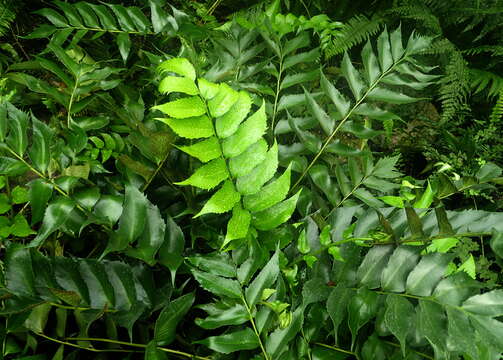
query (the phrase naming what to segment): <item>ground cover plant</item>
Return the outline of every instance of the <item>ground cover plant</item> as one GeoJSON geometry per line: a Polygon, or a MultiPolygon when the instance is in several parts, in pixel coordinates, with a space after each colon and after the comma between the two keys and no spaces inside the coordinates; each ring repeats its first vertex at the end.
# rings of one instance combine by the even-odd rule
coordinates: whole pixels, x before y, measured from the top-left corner
{"type": "Polygon", "coordinates": [[[502,45],[503,4],[500,0],[341,1],[335,5],[326,0],[237,2],[231,1],[0,1],[0,355],[6,359],[237,359],[241,360],[406,359],[499,360],[503,355],[503,301],[502,122],[503,116],[502,45]]]}

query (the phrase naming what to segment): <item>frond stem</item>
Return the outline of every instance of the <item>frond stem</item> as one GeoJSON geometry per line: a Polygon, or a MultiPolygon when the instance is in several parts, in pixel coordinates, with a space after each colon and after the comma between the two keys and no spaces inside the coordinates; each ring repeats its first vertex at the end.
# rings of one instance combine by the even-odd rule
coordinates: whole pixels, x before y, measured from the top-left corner
{"type": "Polygon", "coordinates": [[[374,81],[363,95],[348,112],[330,135],[325,141],[322,146],[313,159],[306,168],[301,175],[294,185],[290,188],[290,193],[292,193],[300,183],[306,175],[310,169],[316,162],[323,153],[335,136],[339,131],[344,124],[350,117],[356,109],[357,109],[380,82],[383,78],[393,71],[400,63],[406,59],[406,56],[404,56],[390,67],[389,69],[385,71],[374,81]]]}

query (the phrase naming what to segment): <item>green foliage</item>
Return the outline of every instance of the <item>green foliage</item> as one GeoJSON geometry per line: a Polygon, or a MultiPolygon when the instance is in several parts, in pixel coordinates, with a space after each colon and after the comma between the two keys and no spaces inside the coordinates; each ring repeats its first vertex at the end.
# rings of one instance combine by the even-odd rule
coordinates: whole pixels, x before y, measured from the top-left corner
{"type": "Polygon", "coordinates": [[[153,107],[171,117],[160,120],[167,124],[180,136],[185,135],[185,130],[180,130],[184,122],[203,117],[209,125],[205,125],[202,133],[192,134],[191,138],[207,138],[191,145],[177,147],[182,151],[207,164],[201,166],[187,179],[176,184],[194,186],[201,189],[210,190],[224,183],[209,199],[195,217],[212,213],[224,213],[232,211],[223,247],[231,241],[248,236],[250,226],[262,230],[271,230],[288,220],[295,208],[295,200],[299,194],[283,202],[289,190],[289,182],[277,180],[265,185],[275,175],[278,165],[278,148],[276,143],[268,149],[262,138],[266,130],[267,122],[264,104],[248,117],[251,105],[250,95],[246,91],[237,92],[224,83],[220,84],[212,83],[200,78],[196,86],[196,72],[186,58],[174,58],[159,64],[159,71],[177,74],[181,77],[168,76],[161,81],[159,90],[164,93],[179,92],[190,95],[153,107]],[[265,191],[272,186],[276,188],[276,193],[281,195],[272,201],[265,191]],[[262,154],[258,155],[255,151],[256,147],[262,144],[262,154]],[[188,85],[179,88],[180,78],[188,85]],[[259,207],[253,205],[253,201],[261,203],[259,207]]]}
{"type": "Polygon", "coordinates": [[[0,334],[2,358],[43,359],[107,358],[302,360],[327,359],[499,359],[503,350],[502,296],[503,243],[501,129],[502,120],[500,1],[447,3],[439,1],[339,1],[336,6],[326,0],[260,2],[254,5],[217,1],[192,2],[151,0],[144,4],[128,1],[107,4],[94,1],[4,4],[0,19],[0,32],[6,41],[0,47],[0,203],[0,334]],[[34,16],[19,16],[24,11],[34,11],[34,16]]]}
{"type": "Polygon", "coordinates": [[[2,36],[6,34],[11,24],[14,20],[16,16],[14,9],[11,2],[7,1],[3,1],[1,2],[0,3],[0,36],[2,36]]]}
{"type": "Polygon", "coordinates": [[[369,19],[363,15],[356,15],[356,16],[348,20],[344,25],[338,35],[326,49],[326,56],[329,58],[338,54],[341,54],[350,49],[354,46],[367,40],[372,36],[377,34],[382,29],[382,20],[378,18],[369,19]]]}

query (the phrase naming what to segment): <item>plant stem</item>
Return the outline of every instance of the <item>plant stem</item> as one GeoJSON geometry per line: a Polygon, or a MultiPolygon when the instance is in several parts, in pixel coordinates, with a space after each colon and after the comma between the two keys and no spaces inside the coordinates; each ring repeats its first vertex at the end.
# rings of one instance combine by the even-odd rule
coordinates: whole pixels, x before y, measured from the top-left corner
{"type": "Polygon", "coordinates": [[[162,160],[158,165],[156,168],[156,169],[149,178],[147,182],[142,186],[141,191],[141,192],[145,192],[153,180],[157,175],[160,170],[163,166],[167,159],[171,151],[168,149],[166,154],[162,160]]]}
{"type": "Polygon", "coordinates": [[[251,310],[243,294],[241,298],[241,299],[248,313],[250,322],[251,322],[253,329],[256,335],[260,345],[261,350],[264,356],[265,360],[270,360],[269,356],[266,351],[257,328],[255,323],[253,319],[253,314],[252,316],[251,310]]]}
{"type": "Polygon", "coordinates": [[[274,138],[274,132],[275,122],[277,111],[279,97],[283,67],[283,57],[281,56],[279,60],[279,70],[276,85],[275,100],[274,98],[273,112],[271,122],[270,134],[271,142],[274,138]]]}
{"type": "Polygon", "coordinates": [[[83,346],[65,341],[59,340],[46,335],[42,333],[35,333],[36,335],[46,339],[60,344],[69,346],[93,352],[122,352],[126,353],[139,352],[143,352],[141,351],[130,350],[122,349],[97,349],[83,346]]]}
{"type": "Polygon", "coordinates": [[[330,345],[322,343],[320,343],[316,342],[315,345],[316,345],[331,349],[332,350],[347,354],[354,355],[355,355],[355,353],[351,351],[340,348],[330,345]]]}
{"type": "Polygon", "coordinates": [[[73,102],[74,101],[75,93],[79,85],[79,81],[80,77],[81,67],[79,67],[79,74],[75,76],[75,82],[70,98],[67,111],[67,125],[68,129],[70,129],[72,120],[71,113],[73,102]]]}
{"type": "MultiPolygon", "coordinates": [[[[435,358],[430,356],[430,355],[417,351],[413,349],[409,348],[409,350],[413,351],[414,353],[427,359],[435,360],[433,359],[435,358]]],[[[395,347],[400,348],[400,345],[392,342],[390,341],[384,340],[384,342],[390,345],[395,347]]]]}
{"type": "MultiPolygon", "coordinates": [[[[116,340],[103,338],[76,337],[69,337],[64,340],[83,341],[87,341],[102,342],[128,346],[140,348],[145,348],[148,346],[144,344],[133,343],[116,340]]],[[[189,358],[201,360],[210,360],[210,357],[204,357],[195,355],[181,351],[171,349],[163,347],[157,347],[158,350],[169,353],[182,356],[189,358]]]]}
{"type": "MultiPolygon", "coordinates": [[[[54,189],[62,195],[70,199],[73,199],[67,192],[60,187],[50,178],[41,173],[14,151],[8,146],[6,148],[9,152],[26,166],[31,171],[44,180],[52,185],[54,189]]],[[[79,204],[80,203],[75,202],[75,205],[78,209],[86,214],[90,214],[90,212],[79,204]]],[[[106,230],[111,230],[107,225],[101,224],[106,230]]]]}
{"type": "MultiPolygon", "coordinates": [[[[48,302],[46,303],[52,306],[64,309],[73,310],[83,311],[92,310],[92,308],[81,307],[65,305],[57,303],[52,302],[48,302]]],[[[112,313],[117,312],[117,310],[111,309],[113,310],[106,309],[102,309],[103,312],[112,313]]]]}
{"type": "MultiPolygon", "coordinates": [[[[373,238],[355,237],[344,239],[333,243],[309,254],[315,256],[320,254],[328,249],[328,248],[341,245],[347,243],[359,241],[367,241],[368,246],[389,245],[403,244],[410,243],[414,243],[418,242],[425,243],[430,242],[436,239],[441,239],[446,237],[446,235],[438,235],[430,237],[420,239],[422,238],[408,238],[398,241],[374,242],[373,238]]],[[[462,233],[449,236],[458,238],[465,237],[476,237],[489,236],[493,233],[488,232],[486,233],[462,233]]],[[[303,259],[303,255],[299,256],[293,260],[293,264],[300,263],[303,259]]]]}
{"type": "Polygon", "coordinates": [[[298,186],[310,169],[316,162],[320,156],[321,156],[332,140],[339,131],[344,123],[348,120],[355,110],[357,109],[380,82],[383,78],[393,71],[395,67],[405,60],[405,57],[404,57],[395,63],[387,70],[380,75],[370,86],[367,90],[362,96],[348,112],[339,123],[330,135],[325,141],[320,149],[316,154],[312,161],[308,165],[294,185],[290,188],[290,193],[293,193],[297,186],[298,186]]]}

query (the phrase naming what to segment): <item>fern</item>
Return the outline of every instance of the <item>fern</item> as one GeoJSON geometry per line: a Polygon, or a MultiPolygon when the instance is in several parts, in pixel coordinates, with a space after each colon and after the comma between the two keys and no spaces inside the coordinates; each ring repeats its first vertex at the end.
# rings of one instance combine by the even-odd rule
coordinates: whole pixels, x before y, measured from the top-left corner
{"type": "Polygon", "coordinates": [[[159,64],[159,69],[164,76],[159,86],[160,93],[168,94],[173,92],[189,95],[154,107],[170,117],[157,119],[169,125],[180,137],[205,140],[185,146],[177,146],[180,150],[199,160],[203,163],[189,178],[176,184],[184,186],[193,186],[207,191],[219,187],[195,217],[213,213],[220,214],[232,211],[232,216],[228,222],[226,237],[222,247],[226,246],[230,241],[247,237],[251,229],[270,230],[285,222],[293,213],[299,192],[285,201],[290,183],[290,168],[274,180],[270,181],[276,173],[278,162],[278,147],[276,143],[269,147],[262,137],[267,127],[264,101],[256,112],[247,118],[251,108],[251,99],[248,93],[244,91],[237,92],[225,83],[217,84],[199,78],[196,84],[196,74],[192,65],[185,58],[175,58],[159,64]],[[172,72],[178,76],[166,75],[172,72]]]}
{"type": "Polygon", "coordinates": [[[475,94],[487,89],[489,97],[494,97],[499,96],[503,88],[503,77],[491,72],[478,69],[469,69],[471,82],[471,86],[475,94]]]}
{"type": "Polygon", "coordinates": [[[449,63],[446,67],[446,74],[441,83],[440,94],[440,99],[442,103],[442,114],[441,121],[445,123],[454,117],[458,113],[466,108],[466,100],[471,88],[470,77],[470,73],[465,60],[459,51],[454,50],[451,54],[449,63]]]}
{"type": "MultiPolygon", "coordinates": [[[[445,358],[454,354],[470,354],[471,359],[479,358],[479,350],[476,345],[496,355],[503,347],[503,342],[500,336],[493,333],[494,329],[503,329],[503,323],[497,319],[501,311],[492,311],[484,304],[492,298],[501,298],[501,290],[496,290],[479,295],[480,284],[462,272],[445,277],[446,268],[453,258],[452,254],[436,253],[420,255],[420,248],[411,246],[380,245],[372,248],[366,255],[356,271],[357,291],[351,290],[353,284],[341,285],[334,289],[326,301],[329,310],[347,306],[348,310],[349,324],[353,344],[361,327],[380,313],[382,317],[381,329],[376,329],[375,341],[380,342],[378,335],[385,336],[393,335],[399,340],[404,357],[408,350],[406,338],[409,334],[424,341],[423,345],[429,345],[434,351],[436,359],[445,358]],[[450,340],[453,336],[463,340],[458,343],[464,345],[455,349],[450,347],[450,340]],[[358,307],[361,302],[375,304],[368,307],[358,307]],[[343,294],[351,293],[351,298],[343,294]],[[479,340],[474,341],[474,336],[479,340]]],[[[344,272],[349,271],[338,263],[336,267],[336,281],[344,280],[344,272]]]]}
{"type": "Polygon", "coordinates": [[[11,24],[14,20],[16,16],[16,15],[12,7],[13,1],[4,0],[0,2],[0,37],[5,35],[10,28],[11,24]]]}
{"type": "Polygon", "coordinates": [[[372,36],[378,33],[381,29],[383,25],[384,19],[376,17],[370,19],[362,15],[357,15],[352,18],[339,30],[338,34],[332,42],[332,43],[325,47],[325,55],[327,59],[339,54],[343,53],[354,46],[363,42],[372,36]]]}
{"type": "Polygon", "coordinates": [[[499,96],[492,110],[490,117],[490,122],[493,123],[499,123],[503,116],[503,88],[501,88],[500,91],[499,96]]]}
{"type": "Polygon", "coordinates": [[[131,6],[127,7],[115,4],[98,4],[82,1],[73,4],[57,0],[53,2],[58,9],[44,8],[34,12],[46,18],[52,25],[43,24],[26,37],[30,39],[37,39],[46,38],[52,35],[54,41],[61,45],[70,37],[72,46],[77,45],[80,40],[91,34],[90,39],[94,40],[106,33],[114,34],[116,42],[123,60],[127,60],[131,46],[130,35],[153,35],[162,33],[172,37],[178,33],[182,25],[187,22],[188,15],[174,8],[172,15],[165,11],[158,0],[150,0],[150,21],[139,7],[131,6]]]}
{"type": "MultiPolygon", "coordinates": [[[[321,128],[326,137],[316,135],[311,132],[300,129],[294,122],[290,120],[290,127],[294,130],[301,141],[299,154],[313,154],[312,161],[303,160],[302,176],[297,180],[296,186],[319,159],[326,154],[332,154],[346,156],[350,155],[355,156],[362,155],[361,149],[355,149],[341,142],[336,136],[343,132],[350,133],[364,140],[380,134],[358,122],[358,115],[381,121],[399,118],[389,111],[385,111],[374,106],[373,102],[381,102],[395,104],[404,104],[421,100],[397,91],[401,88],[420,90],[432,84],[439,76],[425,74],[432,69],[422,66],[414,59],[414,55],[422,51],[429,46],[431,39],[412,35],[404,48],[400,27],[390,34],[385,30],[379,37],[377,41],[378,52],[374,52],[372,44],[369,40],[361,52],[364,65],[364,77],[355,67],[346,52],[342,61],[341,72],[352,93],[352,101],[347,98],[323,75],[320,82],[323,91],[333,104],[337,112],[335,118],[330,117],[309,92],[305,92],[306,103],[313,117],[318,121],[321,128]]],[[[361,179],[359,166],[353,166],[351,177],[361,179]]],[[[368,176],[372,171],[372,166],[366,166],[364,172],[368,176]]],[[[369,198],[368,194],[364,194],[360,197],[365,200],[369,198]]],[[[338,185],[346,187],[346,181],[341,181],[338,185]]],[[[352,181],[355,188],[359,181],[352,181]]]]}
{"type": "Polygon", "coordinates": [[[494,57],[499,56],[503,56],[503,45],[485,45],[481,46],[468,49],[462,52],[468,55],[478,55],[484,53],[488,53],[492,56],[494,57]]]}
{"type": "Polygon", "coordinates": [[[400,6],[392,8],[386,13],[399,15],[402,18],[415,20],[418,25],[419,26],[426,29],[431,34],[438,34],[443,32],[441,27],[440,20],[432,11],[430,7],[418,1],[410,5],[404,6],[400,6]]]}

